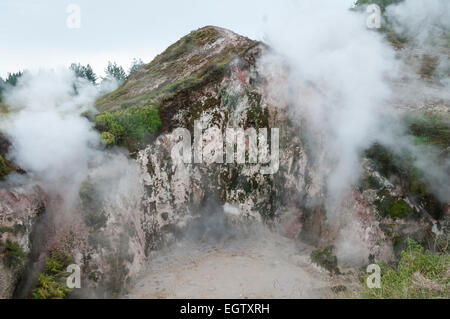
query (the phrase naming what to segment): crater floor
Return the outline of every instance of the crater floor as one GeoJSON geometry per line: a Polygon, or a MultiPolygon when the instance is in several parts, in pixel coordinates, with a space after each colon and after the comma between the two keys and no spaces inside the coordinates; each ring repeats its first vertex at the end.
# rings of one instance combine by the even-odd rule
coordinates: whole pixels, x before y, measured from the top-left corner
{"type": "Polygon", "coordinates": [[[255,298],[279,298],[283,299],[296,298],[328,298],[339,297],[332,292],[331,287],[336,285],[335,280],[324,270],[312,264],[309,257],[311,252],[311,248],[266,230],[261,230],[243,238],[238,237],[217,243],[190,241],[181,242],[171,248],[155,253],[151,262],[136,282],[134,287],[126,297],[147,299],[170,298],[180,299],[191,298],[211,298],[215,299],[230,298],[234,299],[255,298]]]}

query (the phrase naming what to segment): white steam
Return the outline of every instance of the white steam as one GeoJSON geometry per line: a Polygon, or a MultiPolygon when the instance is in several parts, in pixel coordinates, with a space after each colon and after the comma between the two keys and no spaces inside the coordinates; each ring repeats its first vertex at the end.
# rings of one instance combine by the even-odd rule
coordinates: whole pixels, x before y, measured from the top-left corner
{"type": "Polygon", "coordinates": [[[83,115],[95,113],[94,102],[99,96],[117,87],[117,83],[109,82],[96,86],[88,81],[76,77],[72,70],[62,69],[55,70],[42,70],[35,72],[25,72],[18,82],[17,86],[9,89],[5,94],[5,100],[9,113],[0,123],[0,129],[13,144],[8,156],[50,195],[63,197],[65,204],[69,206],[75,203],[80,185],[87,178],[89,163],[94,157],[98,157],[100,140],[98,132],[93,128],[93,124],[83,115]]]}
{"type": "Polygon", "coordinates": [[[420,44],[425,44],[432,40],[438,40],[435,38],[441,36],[450,29],[450,2],[447,0],[429,0],[425,1],[421,0],[407,0],[398,4],[387,7],[386,14],[389,19],[394,25],[395,28],[398,33],[405,34],[415,39],[420,44]]]}
{"type": "MultiPolygon", "coordinates": [[[[265,55],[259,66],[261,73],[269,79],[268,92],[270,100],[281,107],[287,107],[292,119],[306,125],[306,142],[311,152],[310,157],[319,181],[313,181],[322,184],[329,224],[340,224],[341,237],[337,244],[340,256],[347,260],[357,260],[368,254],[368,248],[357,234],[360,230],[354,226],[351,208],[345,207],[344,203],[349,197],[361,175],[361,154],[377,141],[402,152],[407,151],[417,155],[416,166],[425,169],[425,179],[437,189],[439,197],[448,200],[447,163],[442,166],[436,166],[435,157],[425,154],[407,138],[397,110],[393,106],[392,100],[396,97],[392,84],[400,82],[404,66],[393,48],[380,33],[367,28],[367,13],[349,10],[349,3],[333,0],[296,2],[279,25],[273,24],[268,25],[267,40],[274,51],[265,55]]],[[[436,0],[428,2],[409,0],[388,11],[392,21],[418,38],[420,43],[436,31],[431,26],[438,24],[448,31],[449,2],[436,0]],[[426,28],[422,24],[432,25],[426,28]]],[[[414,82],[408,89],[410,94],[425,91],[425,85],[414,82]]]]}
{"type": "Polygon", "coordinates": [[[316,162],[320,173],[326,174],[328,195],[335,197],[328,208],[333,208],[349,189],[357,180],[360,174],[360,152],[376,140],[377,134],[383,126],[382,115],[387,106],[385,101],[390,98],[390,90],[384,78],[389,72],[397,67],[393,52],[378,34],[365,28],[366,17],[350,10],[346,3],[334,1],[315,1],[298,4],[294,16],[284,22],[283,26],[271,26],[268,36],[271,46],[285,56],[290,69],[288,82],[283,84],[295,117],[306,119],[309,126],[312,146],[318,154],[325,153],[324,162],[316,162]]]}

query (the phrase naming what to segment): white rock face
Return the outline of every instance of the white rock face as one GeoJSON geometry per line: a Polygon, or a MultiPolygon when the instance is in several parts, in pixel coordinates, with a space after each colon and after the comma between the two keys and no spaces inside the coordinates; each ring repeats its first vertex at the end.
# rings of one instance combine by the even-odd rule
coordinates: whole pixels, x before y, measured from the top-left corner
{"type": "Polygon", "coordinates": [[[26,258],[22,258],[11,265],[7,262],[8,253],[2,249],[8,242],[18,245],[24,254],[29,254],[31,251],[31,233],[38,217],[45,210],[43,193],[36,187],[27,187],[25,188],[0,188],[0,290],[0,299],[11,298],[20,276],[25,267],[26,258]]]}

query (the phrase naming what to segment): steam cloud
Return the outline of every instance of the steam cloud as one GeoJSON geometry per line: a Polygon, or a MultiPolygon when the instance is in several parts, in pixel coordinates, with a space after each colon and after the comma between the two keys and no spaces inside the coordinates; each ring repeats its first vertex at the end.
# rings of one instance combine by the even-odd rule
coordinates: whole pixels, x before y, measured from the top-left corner
{"type": "MultiPolygon", "coordinates": [[[[287,106],[292,118],[298,122],[306,123],[307,142],[311,149],[312,162],[316,167],[317,183],[322,184],[329,223],[341,225],[341,243],[337,242],[338,256],[349,261],[361,262],[366,256],[362,252],[367,250],[359,236],[345,236],[359,232],[352,220],[352,213],[344,204],[361,175],[361,153],[377,141],[399,152],[410,151],[417,157],[416,164],[419,168],[425,168],[426,178],[443,201],[449,199],[448,162],[437,164],[437,158],[412,143],[406,135],[397,110],[393,106],[394,93],[392,84],[400,82],[405,66],[392,47],[381,34],[366,27],[367,14],[349,10],[348,3],[337,1],[302,1],[292,5],[291,12],[296,12],[295,16],[285,16],[281,24],[268,24],[267,39],[274,52],[268,53],[260,63],[260,72],[270,79],[269,96],[276,104],[287,106]]],[[[423,1],[409,0],[397,6],[389,7],[387,11],[391,20],[395,22],[396,28],[416,37],[422,44],[437,31],[433,26],[437,24],[448,31],[448,1],[436,0],[426,4],[427,10],[423,10],[423,1]]],[[[414,81],[406,89],[407,95],[428,90],[425,84],[414,81]]]]}

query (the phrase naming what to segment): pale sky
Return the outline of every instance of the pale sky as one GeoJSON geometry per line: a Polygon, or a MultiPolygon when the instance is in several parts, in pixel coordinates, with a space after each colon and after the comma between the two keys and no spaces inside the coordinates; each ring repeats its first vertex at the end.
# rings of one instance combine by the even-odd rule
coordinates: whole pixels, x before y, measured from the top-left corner
{"type": "MultiPolygon", "coordinates": [[[[69,65],[73,62],[92,65],[97,73],[101,75],[108,61],[115,61],[128,69],[133,58],[140,58],[147,63],[156,55],[180,38],[195,29],[208,25],[214,25],[226,28],[256,40],[263,40],[265,27],[274,20],[282,21],[284,14],[292,15],[296,1],[320,1],[318,0],[153,0],[126,0],[122,1],[102,0],[0,0],[0,76],[4,78],[7,73],[27,69],[51,68],[69,65]],[[69,16],[66,11],[69,4],[76,4],[80,8],[81,28],[69,29],[66,22],[69,16]]],[[[350,2],[350,0],[334,0],[350,2]]]]}
{"type": "Polygon", "coordinates": [[[99,0],[0,0],[0,76],[5,78],[6,73],[26,69],[50,68],[69,65],[73,62],[90,63],[97,73],[102,73],[108,60],[116,61],[127,69],[134,57],[150,62],[155,55],[161,52],[171,44],[194,29],[207,25],[217,25],[258,40],[262,39],[264,32],[264,24],[270,21],[270,15],[276,16],[277,6],[275,0],[229,0],[225,1],[213,0],[140,0],[113,1],[99,0]],[[69,4],[77,4],[80,9],[81,25],[80,29],[69,29],[66,24],[69,15],[66,11],[69,4]]]}

